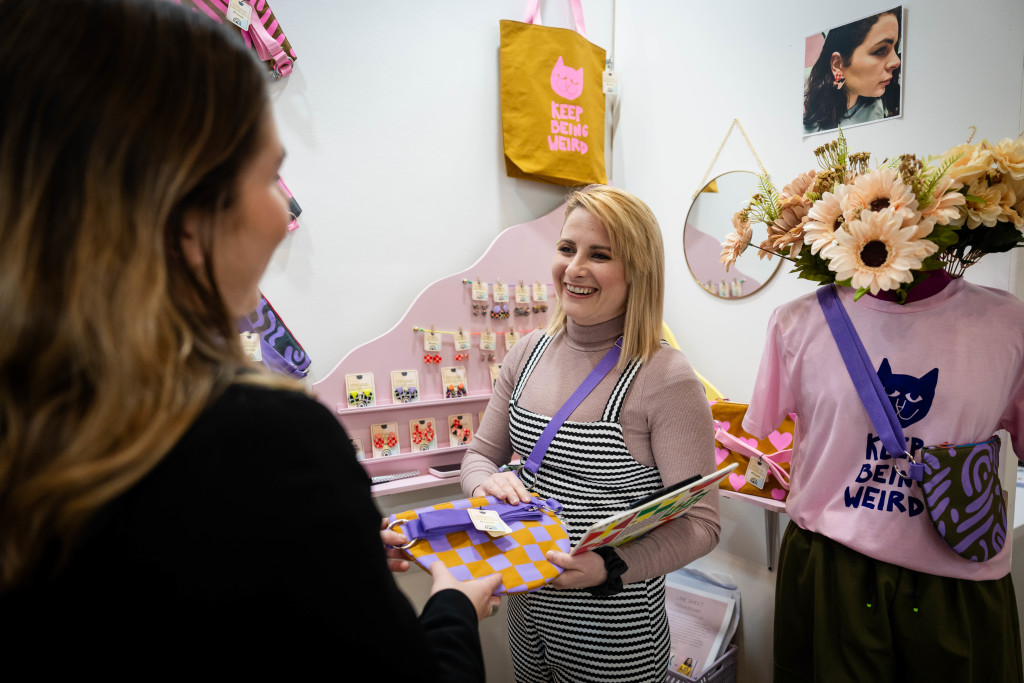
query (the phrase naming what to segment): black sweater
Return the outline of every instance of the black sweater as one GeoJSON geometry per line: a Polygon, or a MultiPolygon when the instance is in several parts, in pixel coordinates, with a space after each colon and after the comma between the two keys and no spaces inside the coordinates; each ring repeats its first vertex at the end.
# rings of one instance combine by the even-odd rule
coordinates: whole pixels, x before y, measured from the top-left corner
{"type": "Polygon", "coordinates": [[[140,671],[125,656],[146,660],[148,673],[218,669],[237,673],[285,664],[292,673],[325,670],[341,680],[387,680],[402,671],[416,680],[483,681],[484,671],[474,608],[459,591],[444,591],[432,597],[419,619],[389,572],[379,534],[381,515],[370,496],[369,482],[343,429],[325,407],[300,393],[236,385],[219,397],[198,419],[164,459],[144,479],[96,515],[59,571],[49,560],[26,587],[0,598],[0,645],[6,661],[32,658],[34,675],[51,668],[140,671]]]}

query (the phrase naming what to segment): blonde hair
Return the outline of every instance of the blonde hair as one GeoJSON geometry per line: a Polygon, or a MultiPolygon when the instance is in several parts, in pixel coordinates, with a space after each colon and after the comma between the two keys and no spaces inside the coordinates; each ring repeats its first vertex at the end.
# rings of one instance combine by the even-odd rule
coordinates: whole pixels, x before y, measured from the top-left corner
{"type": "Polygon", "coordinates": [[[0,109],[0,315],[5,331],[0,337],[0,591],[22,583],[52,549],[65,554],[86,522],[104,505],[135,484],[163,458],[203,409],[246,368],[234,326],[216,286],[209,256],[219,216],[233,206],[240,172],[252,158],[269,113],[263,73],[249,52],[206,17],[169,3],[140,0],[56,0],[44,3],[14,0],[0,3],[5,38],[0,45],[0,79],[6,90],[0,109]],[[185,213],[202,216],[199,237],[206,254],[205,274],[189,269],[180,248],[185,213]]]}
{"type": "MultiPolygon", "coordinates": [[[[628,287],[620,368],[633,359],[647,361],[660,348],[664,302],[664,250],[660,227],[653,213],[647,205],[633,194],[610,186],[592,185],[570,193],[565,212],[565,219],[575,210],[581,209],[589,212],[602,223],[609,235],[613,256],[622,260],[628,287]]],[[[554,306],[547,334],[554,334],[566,326],[566,315],[559,299],[554,306]]]]}

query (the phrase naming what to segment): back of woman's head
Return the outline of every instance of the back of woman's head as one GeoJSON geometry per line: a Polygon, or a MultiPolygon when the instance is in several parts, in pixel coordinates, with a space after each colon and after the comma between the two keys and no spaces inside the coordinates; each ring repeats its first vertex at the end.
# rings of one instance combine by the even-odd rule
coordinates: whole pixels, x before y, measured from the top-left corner
{"type": "Polygon", "coordinates": [[[240,171],[252,156],[268,109],[263,74],[244,46],[207,18],[163,0],[0,0],[0,80],[6,89],[0,105],[0,314],[5,326],[0,351],[0,589],[22,579],[45,545],[76,531],[91,512],[139,479],[162,457],[240,360],[231,324],[208,263],[200,274],[188,266],[180,251],[184,215],[202,215],[200,241],[209,254],[216,217],[231,207],[240,171]]]}
{"type": "MultiPolygon", "coordinates": [[[[843,66],[849,66],[854,52],[864,41],[872,28],[883,15],[892,14],[897,18],[898,25],[902,25],[899,11],[894,8],[830,30],[827,34],[820,53],[809,74],[804,99],[804,126],[816,126],[820,130],[832,129],[838,126],[847,109],[845,92],[835,88],[835,80],[831,65],[832,55],[838,52],[843,66]]],[[[898,106],[898,75],[894,75],[892,82],[886,90],[883,100],[889,100],[889,92],[895,92],[898,106]]],[[[890,102],[886,101],[887,108],[890,102]]]]}
{"type": "MultiPolygon", "coordinates": [[[[614,257],[622,261],[628,287],[624,328],[622,357],[624,361],[636,358],[646,360],[659,348],[661,338],[664,296],[664,251],[660,225],[648,205],[630,192],[606,185],[592,185],[570,193],[566,206],[565,217],[577,210],[586,210],[598,219],[607,230],[614,257]]],[[[549,330],[556,331],[565,325],[565,314],[560,305],[556,305],[549,330]]]]}

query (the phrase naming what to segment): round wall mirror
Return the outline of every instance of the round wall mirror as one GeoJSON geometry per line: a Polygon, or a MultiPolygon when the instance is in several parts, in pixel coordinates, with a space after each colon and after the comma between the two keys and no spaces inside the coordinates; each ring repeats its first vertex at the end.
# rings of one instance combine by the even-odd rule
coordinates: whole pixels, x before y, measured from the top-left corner
{"type": "Polygon", "coordinates": [[[719,175],[704,186],[692,204],[687,215],[683,236],[685,258],[692,276],[706,291],[719,298],[740,298],[751,295],[766,284],[775,274],[782,262],[778,257],[759,259],[757,246],[765,237],[758,237],[756,227],[752,245],[745,250],[727,272],[720,262],[722,244],[729,233],[734,231],[731,217],[746,204],[757,184],[757,175],[749,171],[731,171],[719,175]]]}

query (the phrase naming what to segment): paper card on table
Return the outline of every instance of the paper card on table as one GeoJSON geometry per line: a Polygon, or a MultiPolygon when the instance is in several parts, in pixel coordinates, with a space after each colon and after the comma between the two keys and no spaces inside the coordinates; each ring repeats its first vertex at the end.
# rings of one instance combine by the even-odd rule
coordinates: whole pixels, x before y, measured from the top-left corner
{"type": "Polygon", "coordinates": [[[707,664],[714,661],[729,643],[724,642],[729,629],[735,607],[735,601],[727,596],[713,594],[690,585],[685,585],[673,582],[671,573],[666,583],[666,610],[669,622],[673,670],[690,669],[689,677],[699,678],[707,664]]]}

